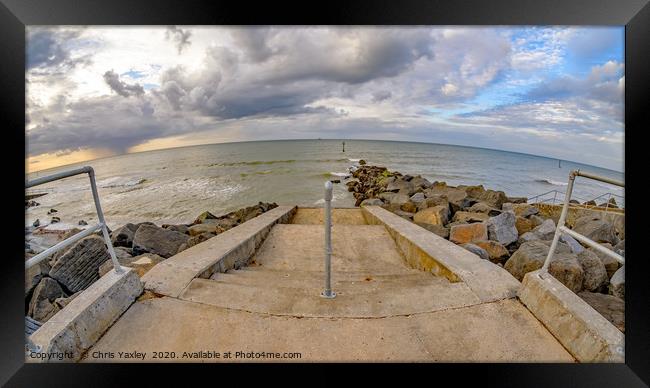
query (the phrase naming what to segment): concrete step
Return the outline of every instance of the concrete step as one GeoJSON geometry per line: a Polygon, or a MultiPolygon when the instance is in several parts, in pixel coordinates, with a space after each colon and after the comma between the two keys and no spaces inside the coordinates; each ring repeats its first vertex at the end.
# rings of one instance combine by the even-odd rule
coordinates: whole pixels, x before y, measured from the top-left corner
{"type": "Polygon", "coordinates": [[[253,285],[222,282],[208,279],[194,279],[179,297],[180,299],[225,308],[266,314],[305,317],[372,318],[429,312],[472,305],[481,302],[464,283],[452,283],[433,280],[428,284],[423,284],[421,280],[397,283],[363,282],[338,283],[336,289],[337,297],[333,300],[321,298],[319,287],[285,287],[274,284],[253,285]]]}
{"type": "MultiPolygon", "coordinates": [[[[214,274],[210,279],[219,282],[264,287],[276,287],[308,289],[322,289],[324,285],[324,272],[291,270],[271,270],[260,267],[254,267],[214,274]]],[[[407,287],[415,285],[428,285],[432,283],[450,283],[447,279],[435,276],[429,273],[416,271],[412,273],[401,274],[377,275],[367,272],[333,272],[331,280],[333,289],[338,290],[356,285],[359,292],[380,287],[407,287]]]]}
{"type": "MultiPolygon", "coordinates": [[[[366,271],[378,274],[387,274],[406,273],[412,270],[406,263],[391,237],[382,225],[334,225],[332,229],[332,267],[338,271],[366,271]]],[[[322,271],[324,256],[324,228],[316,225],[277,224],[271,231],[262,245],[252,259],[253,263],[268,268],[277,269],[322,271]]]]}
{"type": "MultiPolygon", "coordinates": [[[[349,209],[341,208],[332,209],[332,224],[336,225],[340,224],[351,225],[367,225],[360,208],[351,208],[349,209]]],[[[292,224],[321,225],[324,225],[324,208],[306,208],[300,207],[291,221],[292,224]]]]}

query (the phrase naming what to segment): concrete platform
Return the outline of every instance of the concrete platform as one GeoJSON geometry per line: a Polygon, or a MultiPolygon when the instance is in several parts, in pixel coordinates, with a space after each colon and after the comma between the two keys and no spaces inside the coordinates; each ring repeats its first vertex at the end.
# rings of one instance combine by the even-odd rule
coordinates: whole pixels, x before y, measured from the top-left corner
{"type": "Polygon", "coordinates": [[[137,302],[87,354],[84,362],[187,362],[252,361],[257,362],[364,361],[523,362],[573,362],[574,360],[543,326],[517,300],[506,300],[463,308],[421,314],[376,319],[320,318],[301,318],[249,313],[164,297],[137,302]],[[279,353],[279,358],[235,358],[236,352],[268,352],[279,353]],[[218,360],[213,357],[183,358],[183,353],[215,351],[222,355],[218,360]],[[135,352],[145,353],[142,359],[121,358],[117,352],[135,352]],[[161,354],[171,358],[154,358],[154,352],[174,352],[161,354]],[[295,352],[300,352],[300,358],[281,358],[295,352]],[[232,352],[233,359],[223,359],[224,352],[232,352]]]}
{"type": "MultiPolygon", "coordinates": [[[[356,208],[344,209],[346,208],[339,208],[335,209],[332,209],[332,224],[353,225],[365,225],[366,222],[360,209],[356,208]]],[[[300,207],[291,221],[292,224],[321,225],[324,225],[324,208],[306,208],[300,207]]]]}

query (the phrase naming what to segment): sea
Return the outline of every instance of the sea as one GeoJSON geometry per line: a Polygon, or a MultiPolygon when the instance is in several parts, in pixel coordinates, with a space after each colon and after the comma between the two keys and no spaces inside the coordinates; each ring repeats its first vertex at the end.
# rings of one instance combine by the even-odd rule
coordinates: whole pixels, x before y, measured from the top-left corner
{"type": "MultiPolygon", "coordinates": [[[[342,183],[334,185],[333,207],[353,207],[355,201],[345,184],[351,170],[362,159],[371,165],[377,165],[406,174],[423,176],[431,181],[443,181],[450,185],[482,185],[487,189],[501,190],[511,197],[533,197],[544,194],[536,200],[560,203],[564,197],[570,171],[577,169],[623,181],[623,173],[580,163],[512,152],[461,146],[411,142],[319,139],[240,142],[204,145],[134,153],[89,161],[28,174],[28,180],[86,165],[94,167],[102,207],[109,227],[116,228],[128,222],[189,223],[205,210],[218,215],[261,202],[275,202],[281,205],[323,206],[324,182],[331,179],[340,179],[342,183]]],[[[98,223],[87,175],[79,175],[29,189],[28,193],[44,192],[48,194],[34,199],[41,205],[26,209],[25,225],[29,226],[37,219],[46,226],[54,215],[62,220],[51,227],[68,228],[83,220],[89,224],[98,223]],[[57,209],[56,214],[47,214],[50,209],[57,209]]],[[[624,204],[623,190],[619,187],[583,178],[577,178],[572,197],[582,202],[592,199],[599,203],[606,202],[611,194],[620,206],[624,204]]]]}

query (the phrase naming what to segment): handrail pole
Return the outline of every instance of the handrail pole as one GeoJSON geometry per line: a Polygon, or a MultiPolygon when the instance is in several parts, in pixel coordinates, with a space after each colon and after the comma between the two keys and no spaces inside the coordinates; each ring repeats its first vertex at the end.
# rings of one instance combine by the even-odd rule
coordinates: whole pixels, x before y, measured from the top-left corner
{"type": "Polygon", "coordinates": [[[331,202],[333,195],[333,185],[331,181],[327,181],[325,184],[325,202],[324,213],[325,241],[325,288],[321,295],[324,298],[331,299],[335,298],[336,294],[331,288],[331,256],[332,252],[331,241],[331,229],[332,225],[331,218],[331,202]]]}
{"type": "Polygon", "coordinates": [[[553,256],[562,232],[560,228],[562,226],[564,226],[566,218],[568,212],[569,204],[573,187],[574,182],[578,171],[574,169],[569,175],[569,180],[564,200],[564,204],[562,210],[550,248],[547,256],[542,268],[542,272],[548,272],[548,268],[551,260],[553,256]]]}
{"type": "Polygon", "coordinates": [[[118,261],[110,238],[99,199],[98,191],[96,186],[94,169],[90,166],[88,171],[91,188],[96,209],[98,216],[99,221],[102,226],[102,233],[108,250],[110,255],[115,272],[119,274],[124,272],[124,271],[118,261]]]}

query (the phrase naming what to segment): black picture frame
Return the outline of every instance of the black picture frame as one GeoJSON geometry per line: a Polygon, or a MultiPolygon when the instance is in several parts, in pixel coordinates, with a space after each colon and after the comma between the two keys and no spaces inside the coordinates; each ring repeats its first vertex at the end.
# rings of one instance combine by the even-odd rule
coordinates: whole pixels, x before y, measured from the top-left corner
{"type": "MultiPolygon", "coordinates": [[[[125,377],[124,369],[146,378],[178,373],[179,364],[145,372],[133,365],[118,366],[105,364],[81,365],[68,364],[52,365],[24,364],[23,248],[20,224],[25,220],[17,205],[24,196],[24,172],[18,166],[25,161],[25,25],[290,25],[294,24],[347,25],[625,25],[625,192],[627,213],[626,228],[628,258],[626,301],[626,363],[620,364],[420,364],[416,373],[439,383],[445,375],[457,383],[477,378],[480,385],[515,386],[603,386],[634,387],[650,385],[650,307],[648,258],[644,254],[641,187],[647,174],[642,169],[648,165],[644,152],[643,137],[650,105],[650,5],[647,0],[590,1],[586,0],[540,0],[378,1],[330,1],[321,3],[237,2],[194,0],[101,1],[97,0],[0,0],[0,107],[5,148],[2,154],[4,170],[4,192],[10,200],[4,206],[4,256],[0,270],[3,303],[0,315],[0,385],[30,387],[58,385],[75,386],[131,385],[130,378],[125,377]]],[[[184,374],[188,377],[212,373],[197,369],[184,374]]],[[[373,369],[379,378],[386,375],[386,365],[373,369]]],[[[256,373],[240,373],[242,379],[255,377],[256,373]]],[[[217,384],[221,374],[214,373],[213,380],[217,384]]]]}

